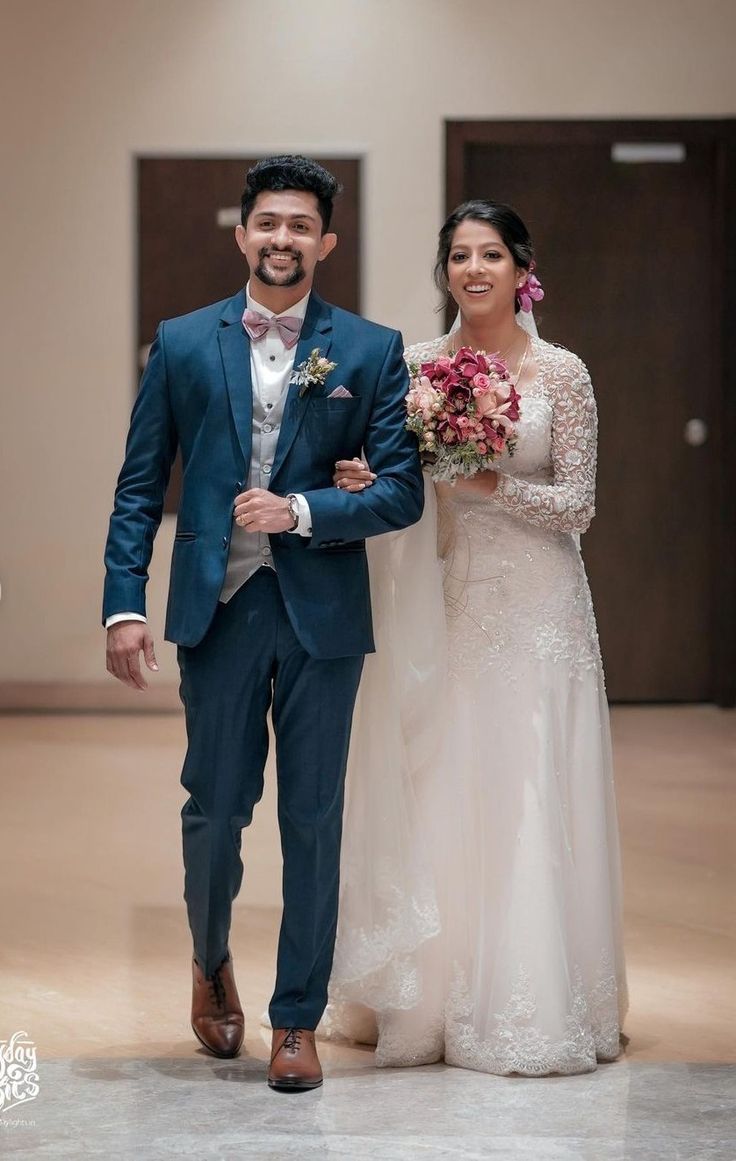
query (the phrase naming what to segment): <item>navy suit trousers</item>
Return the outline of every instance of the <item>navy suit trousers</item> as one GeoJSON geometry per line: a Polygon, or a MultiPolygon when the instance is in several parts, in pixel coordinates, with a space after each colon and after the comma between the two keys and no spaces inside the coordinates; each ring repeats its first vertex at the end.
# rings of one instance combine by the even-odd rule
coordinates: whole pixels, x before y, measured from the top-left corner
{"type": "Polygon", "coordinates": [[[268,746],[267,714],[270,707],[276,742],[278,813],[283,859],[283,913],[278,950],[276,984],[269,1010],[273,1027],[316,1028],[326,1005],[336,932],[345,769],[353,710],[363,663],[362,656],[318,661],[305,652],[291,628],[274,570],[262,567],[226,604],[219,604],[209,631],[196,647],[179,647],[182,699],[185,706],[188,746],[181,782],[190,796],[182,810],[185,894],[196,961],[208,977],[227,959],[232,905],[242,882],[241,830],[251,822],[254,807],[261,797],[268,746]]]}

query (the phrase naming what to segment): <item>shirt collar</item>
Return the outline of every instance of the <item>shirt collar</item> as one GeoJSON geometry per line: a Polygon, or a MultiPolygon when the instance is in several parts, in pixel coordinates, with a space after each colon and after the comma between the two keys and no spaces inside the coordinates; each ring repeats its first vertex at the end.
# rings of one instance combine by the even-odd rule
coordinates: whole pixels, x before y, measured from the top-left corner
{"type": "MultiPolygon", "coordinates": [[[[269,318],[276,317],[275,313],[252,297],[250,279],[245,287],[247,309],[253,309],[260,312],[269,318]]],[[[282,314],[304,319],[306,315],[311,291],[309,291],[302,299],[293,306],[282,312],[282,314]]]]}

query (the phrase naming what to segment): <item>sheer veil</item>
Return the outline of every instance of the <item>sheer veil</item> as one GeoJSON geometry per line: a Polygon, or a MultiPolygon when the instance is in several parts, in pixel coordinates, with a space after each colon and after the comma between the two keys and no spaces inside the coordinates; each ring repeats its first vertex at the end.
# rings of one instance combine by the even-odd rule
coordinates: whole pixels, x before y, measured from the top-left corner
{"type": "Polygon", "coordinates": [[[420,945],[440,932],[437,899],[422,829],[421,805],[427,777],[433,777],[434,759],[443,740],[442,695],[446,669],[445,618],[441,568],[437,556],[437,513],[434,485],[425,474],[425,510],[421,521],[404,531],[371,539],[368,546],[376,653],[367,657],[355,712],[348,769],[342,853],[340,914],[326,1030],[362,1038],[340,1001],[357,1002],[378,1009],[411,1007],[419,1000],[420,986],[413,954],[420,945]]]}
{"type": "MultiPolygon", "coordinates": [[[[329,1006],[321,1028],[323,1034],[368,1039],[371,1034],[363,1004],[378,1011],[410,1008],[418,1003],[422,992],[419,947],[440,934],[438,891],[462,899],[463,882],[453,882],[458,868],[443,868],[441,884],[436,882],[437,860],[428,856],[433,839],[423,800],[430,795],[435,804],[447,792],[447,811],[457,811],[452,795],[452,757],[444,693],[447,668],[443,563],[438,556],[438,511],[434,485],[425,472],[425,509],[421,521],[404,531],[373,538],[367,542],[376,651],[367,657],[354,717],[347,777],[342,853],[340,910],[329,1006]]],[[[538,334],[532,315],[519,311],[517,321],[532,335],[538,334]]]]}

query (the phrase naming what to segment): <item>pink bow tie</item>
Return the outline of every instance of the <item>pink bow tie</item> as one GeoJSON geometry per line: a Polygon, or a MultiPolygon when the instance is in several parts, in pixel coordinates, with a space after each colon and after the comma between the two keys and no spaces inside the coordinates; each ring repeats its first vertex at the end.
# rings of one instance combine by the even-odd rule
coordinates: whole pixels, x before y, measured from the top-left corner
{"type": "Polygon", "coordinates": [[[284,315],[268,317],[256,310],[246,309],[242,318],[243,326],[253,342],[257,342],[264,338],[268,331],[273,329],[277,330],[286,349],[290,349],[295,346],[298,341],[303,321],[300,317],[284,315]]]}

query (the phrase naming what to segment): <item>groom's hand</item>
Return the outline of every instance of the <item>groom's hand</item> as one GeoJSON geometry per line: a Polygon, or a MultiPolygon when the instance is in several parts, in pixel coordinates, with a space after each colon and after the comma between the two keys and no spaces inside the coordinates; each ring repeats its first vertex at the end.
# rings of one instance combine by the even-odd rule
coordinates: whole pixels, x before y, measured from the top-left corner
{"type": "Polygon", "coordinates": [[[288,500],[263,489],[255,488],[242,493],[236,497],[234,509],[235,522],[248,533],[277,533],[289,531],[294,527],[294,519],[290,511],[288,500]]]}
{"type": "Polygon", "coordinates": [[[139,621],[121,621],[107,630],[107,671],[131,688],[143,691],[147,688],[147,683],[141,674],[139,654],[142,650],[148,668],[154,672],[159,669],[155,657],[153,640],[146,624],[139,621]]]}

